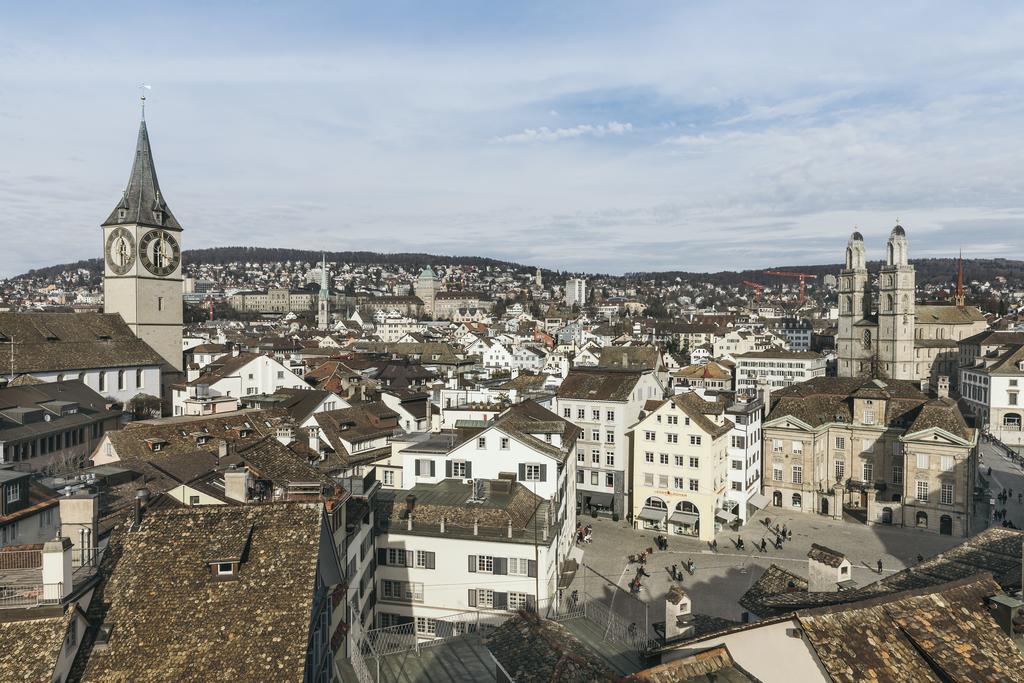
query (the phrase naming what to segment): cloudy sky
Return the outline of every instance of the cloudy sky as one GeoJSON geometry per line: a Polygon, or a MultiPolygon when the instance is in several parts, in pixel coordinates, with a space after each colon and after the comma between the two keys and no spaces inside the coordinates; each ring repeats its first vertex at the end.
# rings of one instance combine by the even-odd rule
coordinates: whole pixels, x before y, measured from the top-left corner
{"type": "Polygon", "coordinates": [[[897,216],[907,229],[913,256],[948,256],[962,245],[966,256],[1024,256],[1024,6],[1020,3],[851,3],[677,2],[292,2],[178,3],[166,10],[144,3],[25,2],[0,4],[0,277],[43,265],[101,255],[100,223],[114,206],[128,177],[139,115],[138,84],[151,83],[147,117],[163,192],[184,229],[184,247],[248,245],[485,255],[574,271],[712,270],[838,261],[852,226],[859,226],[877,258],[897,216]]]}

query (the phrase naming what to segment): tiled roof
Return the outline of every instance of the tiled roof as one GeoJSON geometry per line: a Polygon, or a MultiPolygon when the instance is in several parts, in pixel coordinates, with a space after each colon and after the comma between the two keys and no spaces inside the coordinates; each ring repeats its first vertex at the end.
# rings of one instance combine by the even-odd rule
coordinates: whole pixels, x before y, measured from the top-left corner
{"type": "Polygon", "coordinates": [[[238,452],[239,458],[261,478],[269,480],[276,484],[285,486],[298,483],[318,483],[328,486],[333,486],[334,482],[272,436],[268,436],[238,452]]]}
{"type": "Polygon", "coordinates": [[[976,307],[970,306],[959,307],[954,305],[916,305],[915,310],[915,321],[917,325],[938,324],[968,324],[978,322],[987,322],[984,316],[976,307]]]}
{"type": "Polygon", "coordinates": [[[726,419],[720,424],[706,416],[711,415],[723,415],[725,407],[723,403],[705,400],[695,392],[690,391],[674,395],[669,399],[687,415],[699,427],[705,432],[716,438],[728,433],[735,426],[731,420],[726,419]]]}
{"type": "Polygon", "coordinates": [[[886,401],[885,424],[891,426],[904,425],[911,433],[933,427],[939,427],[958,437],[969,440],[973,437],[974,430],[967,425],[955,402],[948,399],[930,399],[912,382],[901,380],[874,380],[859,378],[819,377],[781,389],[773,394],[773,407],[765,421],[791,416],[814,427],[833,422],[851,423],[853,418],[853,398],[870,397],[886,401]]]}
{"type": "Polygon", "coordinates": [[[722,645],[640,671],[624,679],[625,683],[737,683],[756,682],[757,680],[739,666],[733,659],[726,646],[722,645]]]}
{"type": "Polygon", "coordinates": [[[654,370],[659,364],[660,353],[658,349],[652,346],[634,346],[630,347],[603,347],[598,354],[598,367],[610,367],[635,370],[654,370]]]}
{"type": "Polygon", "coordinates": [[[956,582],[840,608],[827,608],[798,613],[797,618],[812,648],[833,681],[855,683],[863,681],[970,681],[993,683],[1024,680],[1024,657],[1011,640],[998,626],[988,610],[985,599],[1002,591],[989,575],[980,575],[956,582]]]}
{"type": "Polygon", "coordinates": [[[44,617],[0,621],[0,681],[34,681],[47,682],[52,680],[72,618],[85,618],[76,603],[69,606],[64,612],[44,617]]]}
{"type": "Polygon", "coordinates": [[[558,389],[557,396],[563,399],[611,401],[623,402],[628,400],[630,395],[643,374],[639,372],[620,370],[598,369],[581,367],[571,370],[558,389]]]}
{"type": "Polygon", "coordinates": [[[604,664],[602,659],[558,622],[540,618],[534,613],[522,611],[507,620],[488,635],[485,641],[487,648],[514,680],[532,683],[564,683],[616,681],[619,677],[604,664]]]}
{"type": "Polygon", "coordinates": [[[564,462],[574,447],[575,440],[582,430],[572,423],[549,411],[532,400],[527,400],[512,406],[496,420],[495,427],[501,431],[524,442],[534,448],[551,456],[560,462],[564,462]],[[562,444],[560,448],[534,435],[543,433],[560,434],[562,444]]]}
{"type": "Polygon", "coordinates": [[[812,543],[811,548],[807,555],[809,559],[822,563],[834,568],[838,568],[846,558],[843,554],[825,546],[816,543],[812,543]]]}
{"type": "MultiPolygon", "coordinates": [[[[0,338],[9,357],[9,340],[14,339],[13,374],[32,372],[80,370],[145,366],[162,366],[166,362],[151,347],[132,333],[119,314],[91,313],[49,313],[19,312],[15,313],[0,313],[0,338]]],[[[4,370],[9,370],[9,358],[5,357],[4,370]]]]}
{"type": "Polygon", "coordinates": [[[280,503],[261,505],[196,507],[147,513],[139,530],[129,531],[122,525],[112,538],[104,561],[111,573],[96,608],[103,622],[113,628],[106,649],[94,649],[85,663],[84,681],[229,680],[302,681],[305,669],[323,512],[319,504],[280,503]],[[242,555],[236,580],[213,581],[207,560],[242,555]]]}
{"type": "Polygon", "coordinates": [[[740,605],[763,619],[819,606],[843,604],[907,590],[934,586],[956,579],[966,578],[987,571],[1007,593],[1019,590],[1021,586],[1022,545],[1024,545],[1024,532],[1000,527],[991,527],[947,551],[916,565],[890,575],[874,583],[849,591],[808,592],[806,581],[774,565],[763,574],[740,599],[740,605]]]}

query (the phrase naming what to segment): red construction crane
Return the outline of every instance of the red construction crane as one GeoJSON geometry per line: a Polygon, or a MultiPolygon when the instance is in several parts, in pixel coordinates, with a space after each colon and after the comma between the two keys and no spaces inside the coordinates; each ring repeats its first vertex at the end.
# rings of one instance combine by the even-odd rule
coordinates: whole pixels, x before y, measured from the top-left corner
{"type": "Polygon", "coordinates": [[[785,271],[765,271],[765,274],[783,277],[790,277],[799,278],[800,289],[799,298],[799,303],[803,304],[806,298],[805,291],[805,283],[806,279],[817,279],[818,275],[797,272],[785,271]]]}
{"type": "Polygon", "coordinates": [[[765,285],[758,283],[744,280],[742,284],[749,286],[755,290],[755,301],[759,301],[763,292],[766,287],[765,285]]]}

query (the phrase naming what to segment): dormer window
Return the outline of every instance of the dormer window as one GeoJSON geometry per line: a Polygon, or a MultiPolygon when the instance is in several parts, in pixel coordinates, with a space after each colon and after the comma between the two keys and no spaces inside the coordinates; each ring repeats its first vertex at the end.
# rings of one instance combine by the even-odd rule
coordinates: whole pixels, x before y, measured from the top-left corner
{"type": "Polygon", "coordinates": [[[239,561],[216,561],[209,563],[209,566],[213,581],[237,580],[238,576],[239,561]]]}
{"type": "Polygon", "coordinates": [[[118,210],[118,217],[119,219],[123,219],[126,217],[127,213],[126,209],[122,208],[118,210]]]}
{"type": "Polygon", "coordinates": [[[235,567],[233,563],[216,563],[216,572],[218,576],[229,576],[234,575],[235,571],[235,567]]]}

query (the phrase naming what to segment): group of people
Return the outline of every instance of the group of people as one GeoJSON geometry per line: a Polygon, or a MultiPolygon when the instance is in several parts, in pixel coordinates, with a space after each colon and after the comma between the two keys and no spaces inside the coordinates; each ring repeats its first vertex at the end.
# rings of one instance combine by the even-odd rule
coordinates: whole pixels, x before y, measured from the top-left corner
{"type": "MultiPolygon", "coordinates": [[[[673,581],[683,581],[683,574],[678,570],[678,564],[673,563],[670,568],[670,575],[673,581]]],[[[683,566],[686,571],[692,576],[695,572],[695,564],[692,559],[688,559],[683,566]]]]}
{"type": "MultiPolygon", "coordinates": [[[[996,497],[997,501],[1003,505],[1002,509],[998,508],[993,508],[993,520],[997,521],[1001,521],[1003,528],[1017,529],[1012,520],[1007,519],[1008,512],[1005,506],[1008,501],[1012,501],[1013,497],[1013,488],[1008,488],[1000,492],[996,497]]],[[[1021,492],[1018,492],[1018,503],[1021,503],[1024,496],[1021,492]]]]}
{"type": "Polygon", "coordinates": [[[593,530],[592,525],[589,524],[585,526],[578,524],[576,530],[576,544],[592,543],[592,534],[593,530]]]}
{"type": "Polygon", "coordinates": [[[668,551],[668,539],[663,535],[659,535],[655,537],[655,542],[658,549],[664,551],[668,551]]]}

